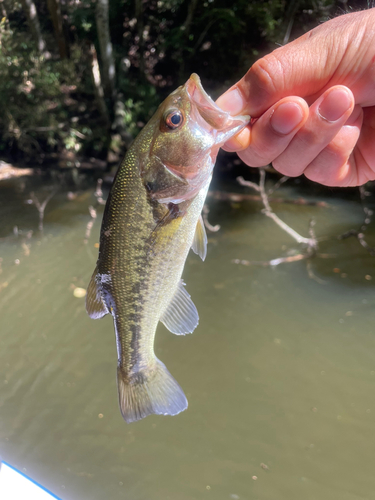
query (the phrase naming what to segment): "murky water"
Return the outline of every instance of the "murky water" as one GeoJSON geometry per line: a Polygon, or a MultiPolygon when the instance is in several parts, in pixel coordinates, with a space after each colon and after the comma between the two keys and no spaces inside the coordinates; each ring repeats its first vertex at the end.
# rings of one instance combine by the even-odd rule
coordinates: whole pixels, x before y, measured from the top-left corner
{"type": "MultiPolygon", "coordinates": [[[[156,340],[156,352],[185,390],[189,400],[189,410],[175,417],[152,416],[129,426],[122,419],[118,408],[116,381],[116,349],[111,317],[92,322],[85,313],[84,299],[73,296],[75,287],[86,287],[95,264],[100,220],[96,221],[87,246],[83,240],[89,217],[88,206],[94,202],[94,187],[70,201],[62,187],[46,207],[43,234],[38,231],[38,213],[34,205],[24,204],[33,190],[41,202],[51,192],[47,184],[28,178],[0,183],[0,434],[0,453],[3,459],[30,475],[65,500],[169,500],[338,500],[375,499],[375,325],[374,260],[353,237],[340,242],[336,236],[363,222],[362,206],[343,189],[341,198],[327,190],[328,207],[274,204],[278,215],[305,236],[310,218],[315,217],[317,236],[326,238],[319,247],[326,258],[318,257],[311,262],[310,276],[304,260],[275,268],[233,265],[232,259],[263,260],[275,258],[296,247],[294,241],[259,212],[261,204],[253,202],[231,205],[225,202],[210,201],[212,223],[221,223],[221,231],[209,234],[208,256],[204,265],[196,255],[190,255],[183,276],[200,314],[200,325],[192,336],[176,337],[160,325],[156,340]],[[14,225],[21,231],[14,237],[14,225]]],[[[308,196],[308,190],[294,186],[280,189],[284,196],[308,196]]],[[[369,230],[368,241],[375,241],[374,225],[369,230]]]]}

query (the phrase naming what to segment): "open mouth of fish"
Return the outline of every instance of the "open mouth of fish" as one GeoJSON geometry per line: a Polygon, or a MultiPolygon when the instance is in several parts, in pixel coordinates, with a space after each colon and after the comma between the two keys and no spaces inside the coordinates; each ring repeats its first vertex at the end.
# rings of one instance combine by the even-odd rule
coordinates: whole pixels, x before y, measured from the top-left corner
{"type": "Polygon", "coordinates": [[[207,124],[211,130],[216,130],[215,145],[220,147],[231,137],[237,133],[249,123],[250,117],[246,115],[242,115],[234,117],[227,112],[221,109],[211,98],[205,91],[197,74],[193,73],[185,85],[188,95],[197,108],[201,119],[194,117],[200,121],[200,125],[207,129],[207,124]]]}

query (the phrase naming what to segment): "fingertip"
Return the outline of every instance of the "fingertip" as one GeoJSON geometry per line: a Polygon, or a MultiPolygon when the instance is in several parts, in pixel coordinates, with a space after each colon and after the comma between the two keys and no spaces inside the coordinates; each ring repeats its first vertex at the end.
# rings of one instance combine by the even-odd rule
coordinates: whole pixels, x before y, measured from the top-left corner
{"type": "Polygon", "coordinates": [[[306,121],[309,115],[309,109],[307,103],[301,98],[294,96],[283,99],[256,120],[252,120],[250,124],[239,134],[226,143],[224,149],[231,152],[237,152],[242,160],[247,164],[256,167],[268,164],[277,158],[285,149],[298,131],[306,121]]]}
{"type": "Polygon", "coordinates": [[[230,139],[224,144],[223,149],[228,152],[238,152],[243,150],[250,146],[251,135],[250,128],[248,126],[243,129],[235,136],[230,139]]]}
{"type": "Polygon", "coordinates": [[[307,167],[304,171],[305,176],[309,179],[324,185],[331,186],[341,186],[360,185],[358,174],[359,169],[352,157],[352,153],[357,143],[360,133],[360,129],[352,126],[343,126],[333,139],[307,167]]]}
{"type": "Polygon", "coordinates": [[[246,103],[244,98],[242,94],[239,89],[235,86],[234,86],[217,99],[216,104],[222,109],[228,112],[232,115],[235,116],[240,114],[244,111],[246,103]]]}
{"type": "Polygon", "coordinates": [[[329,122],[333,123],[345,118],[349,117],[353,110],[355,105],[355,100],[353,94],[349,88],[341,85],[337,85],[332,87],[325,92],[317,102],[317,112],[321,118],[329,122]]]}
{"type": "Polygon", "coordinates": [[[301,98],[292,96],[294,97],[282,99],[275,108],[270,118],[270,124],[274,132],[282,136],[289,135],[298,127],[302,127],[309,115],[309,110],[306,102],[301,98]]]}

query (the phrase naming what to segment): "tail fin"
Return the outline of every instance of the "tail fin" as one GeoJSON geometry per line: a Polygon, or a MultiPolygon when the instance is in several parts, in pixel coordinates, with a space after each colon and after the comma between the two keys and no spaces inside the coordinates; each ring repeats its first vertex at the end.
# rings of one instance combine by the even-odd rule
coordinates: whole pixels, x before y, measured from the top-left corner
{"type": "Polygon", "coordinates": [[[188,404],[185,394],[179,385],[169,372],[165,366],[160,360],[156,359],[155,365],[150,369],[140,372],[129,379],[125,378],[120,366],[118,369],[118,379],[119,401],[121,412],[124,419],[127,423],[134,422],[152,414],[175,415],[183,411],[187,408],[188,404]]]}

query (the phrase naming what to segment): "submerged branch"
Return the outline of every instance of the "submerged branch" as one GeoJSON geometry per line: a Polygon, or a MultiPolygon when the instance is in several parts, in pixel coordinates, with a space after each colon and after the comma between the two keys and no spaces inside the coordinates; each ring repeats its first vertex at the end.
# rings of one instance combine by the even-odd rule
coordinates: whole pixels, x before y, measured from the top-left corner
{"type": "Polygon", "coordinates": [[[233,259],[231,262],[235,264],[246,265],[244,266],[256,265],[266,267],[274,267],[281,264],[286,263],[294,262],[306,259],[310,257],[307,253],[305,254],[300,253],[300,254],[272,259],[268,261],[250,261],[242,259],[243,260],[237,259],[233,259]]]}
{"type": "Polygon", "coordinates": [[[216,232],[220,230],[220,225],[218,224],[214,226],[210,224],[210,223],[208,220],[209,209],[207,205],[205,204],[203,208],[202,215],[203,221],[205,226],[208,230],[212,232],[216,232]]]}
{"type": "MultiPolygon", "coordinates": [[[[207,196],[216,200],[223,201],[227,201],[237,203],[245,201],[262,201],[261,196],[241,193],[228,192],[222,191],[209,191],[207,196]]],[[[268,196],[269,202],[272,203],[281,203],[299,205],[313,206],[317,206],[325,208],[329,207],[329,204],[323,201],[306,200],[302,198],[295,199],[278,197],[272,197],[268,196]]],[[[275,190],[275,186],[268,193],[275,190]]],[[[253,183],[257,188],[259,188],[257,184],[253,183]]]]}
{"type": "Polygon", "coordinates": [[[91,218],[87,224],[85,233],[84,244],[87,244],[90,237],[92,228],[97,217],[97,214],[96,210],[93,206],[89,206],[89,211],[91,218]]]}
{"type": "Polygon", "coordinates": [[[106,200],[103,199],[103,194],[102,190],[103,178],[102,180],[101,178],[97,180],[97,184],[96,189],[94,195],[96,197],[97,203],[101,205],[105,205],[106,201],[106,200]]]}
{"type": "Polygon", "coordinates": [[[342,240],[348,238],[352,236],[356,237],[363,248],[365,248],[369,252],[371,256],[375,256],[375,247],[369,245],[365,239],[365,232],[372,221],[373,211],[365,205],[365,200],[371,193],[367,192],[364,186],[360,186],[359,189],[362,206],[365,216],[363,223],[358,230],[352,229],[339,236],[338,239],[342,240]]]}
{"type": "Polygon", "coordinates": [[[90,214],[91,218],[87,224],[85,233],[84,244],[87,244],[90,237],[92,228],[97,217],[97,205],[105,205],[106,201],[103,198],[102,186],[103,180],[98,178],[96,189],[94,195],[96,199],[96,203],[95,206],[90,205],[88,209],[90,214]]]}
{"type": "Polygon", "coordinates": [[[289,178],[288,176],[283,176],[270,188],[269,188],[267,192],[268,196],[278,189],[283,184],[290,179],[289,178]]]}
{"type": "Polygon", "coordinates": [[[270,206],[268,196],[265,190],[265,177],[266,175],[264,169],[260,169],[260,180],[259,185],[244,180],[243,177],[238,177],[237,179],[239,183],[243,186],[249,187],[259,192],[264,206],[264,208],[262,211],[265,215],[273,220],[279,227],[290,235],[297,243],[305,245],[309,247],[317,248],[317,242],[316,238],[306,238],[302,236],[278,217],[273,211],[270,206]]]}
{"type": "Polygon", "coordinates": [[[308,260],[307,264],[307,269],[309,276],[314,279],[319,283],[323,284],[326,282],[315,276],[311,268],[311,258],[316,257],[327,259],[336,257],[336,255],[316,253],[316,252],[307,251],[304,253],[299,253],[294,255],[290,255],[285,257],[281,257],[273,259],[266,261],[250,261],[243,259],[234,259],[231,261],[233,264],[237,264],[247,266],[251,266],[253,265],[265,267],[275,267],[281,264],[299,261],[302,260],[308,260]]]}
{"type": "Polygon", "coordinates": [[[44,226],[44,215],[45,209],[48,203],[56,193],[58,189],[54,189],[46,199],[41,203],[36,196],[34,192],[30,192],[30,198],[29,202],[30,204],[34,204],[38,211],[39,215],[39,222],[38,229],[42,232],[43,232],[44,226]]]}
{"type": "Polygon", "coordinates": [[[324,282],[313,274],[309,260],[316,255],[318,247],[318,242],[314,230],[315,221],[311,221],[308,230],[309,236],[308,238],[301,235],[277,216],[273,211],[270,205],[270,201],[269,194],[272,193],[282,185],[288,178],[284,176],[271,188],[267,192],[265,186],[266,174],[264,169],[260,169],[260,179],[259,184],[244,180],[242,176],[237,178],[238,182],[243,186],[248,187],[259,193],[259,198],[262,202],[264,207],[262,213],[271,219],[285,232],[294,239],[297,243],[302,245],[304,250],[296,254],[280,257],[266,261],[251,261],[236,259],[231,262],[247,266],[252,265],[257,265],[273,267],[284,263],[288,263],[303,260],[308,260],[307,266],[307,270],[310,277],[321,283],[324,282]]]}

